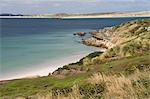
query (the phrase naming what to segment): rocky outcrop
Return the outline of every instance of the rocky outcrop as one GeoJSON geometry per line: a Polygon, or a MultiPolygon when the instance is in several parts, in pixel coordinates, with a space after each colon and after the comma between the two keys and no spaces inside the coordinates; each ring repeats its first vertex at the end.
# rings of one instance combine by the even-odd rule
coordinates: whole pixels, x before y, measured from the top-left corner
{"type": "Polygon", "coordinates": [[[113,44],[108,40],[104,39],[100,40],[96,38],[92,37],[90,38],[88,38],[82,41],[84,45],[85,44],[90,46],[94,46],[99,47],[105,49],[112,48],[114,44],[113,44]]]}
{"type": "Polygon", "coordinates": [[[99,47],[104,49],[108,49],[113,47],[115,44],[111,42],[111,37],[113,36],[112,27],[108,28],[102,29],[96,31],[90,32],[92,36],[92,37],[85,39],[81,42],[84,42],[82,43],[86,45],[99,47]]]}
{"type": "Polygon", "coordinates": [[[149,32],[144,28],[148,26],[148,23],[150,26],[150,20],[148,19],[146,20],[136,20],[120,24],[120,25],[115,26],[111,27],[107,27],[103,29],[101,29],[94,31],[90,32],[91,36],[92,37],[87,38],[82,40],[82,43],[89,46],[94,46],[106,49],[114,48],[113,47],[129,41],[134,39],[138,37],[140,35],[138,34],[149,32]]]}
{"type": "Polygon", "coordinates": [[[76,32],[78,33],[74,33],[74,35],[79,36],[85,36],[86,32],[76,32]]]}
{"type": "Polygon", "coordinates": [[[79,74],[87,72],[81,68],[83,67],[76,66],[73,66],[72,68],[71,64],[69,68],[68,66],[70,65],[66,66],[62,67],[64,68],[60,68],[52,73],[52,76],[59,78],[63,78],[69,75],[71,76],[72,75],[79,74]]]}

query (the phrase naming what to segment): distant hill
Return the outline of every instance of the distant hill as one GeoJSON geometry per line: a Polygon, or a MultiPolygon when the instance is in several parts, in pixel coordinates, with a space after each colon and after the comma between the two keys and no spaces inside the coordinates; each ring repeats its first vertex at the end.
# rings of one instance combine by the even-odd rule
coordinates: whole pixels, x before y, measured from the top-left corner
{"type": "Polygon", "coordinates": [[[16,14],[4,13],[5,14],[0,14],[0,16],[25,16],[21,14],[16,14]]]}
{"type": "Polygon", "coordinates": [[[45,17],[52,17],[56,18],[54,17],[61,18],[92,18],[107,17],[127,17],[134,16],[132,17],[139,16],[150,16],[150,11],[142,11],[138,12],[112,12],[98,13],[93,13],[81,14],[73,13],[75,14],[63,13],[49,14],[39,14],[32,15],[30,16],[35,16],[38,17],[36,16],[45,17]]]}
{"type": "Polygon", "coordinates": [[[138,12],[113,12],[97,13],[82,13],[84,14],[78,13],[70,13],[72,14],[68,13],[57,13],[53,14],[55,13],[40,14],[23,15],[21,14],[10,14],[8,13],[0,14],[1,19],[2,18],[60,18],[64,19],[73,18],[103,18],[107,17],[105,18],[110,17],[110,18],[113,17],[150,17],[150,11],[140,11],[138,12]]]}

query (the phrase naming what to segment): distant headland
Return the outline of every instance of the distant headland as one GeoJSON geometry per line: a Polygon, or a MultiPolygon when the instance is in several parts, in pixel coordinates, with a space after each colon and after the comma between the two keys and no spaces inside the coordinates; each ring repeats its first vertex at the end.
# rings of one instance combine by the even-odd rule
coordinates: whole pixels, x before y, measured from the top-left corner
{"type": "Polygon", "coordinates": [[[150,11],[140,11],[138,12],[113,12],[97,13],[93,13],[81,14],[73,13],[75,14],[66,13],[62,13],[50,14],[52,13],[46,14],[34,14],[30,15],[16,14],[0,14],[0,18],[58,18],[63,19],[78,18],[109,18],[113,17],[111,18],[116,17],[149,17],[150,15],[150,11]]]}
{"type": "Polygon", "coordinates": [[[22,14],[15,14],[7,13],[3,13],[1,14],[0,15],[1,16],[25,16],[22,14]]]}

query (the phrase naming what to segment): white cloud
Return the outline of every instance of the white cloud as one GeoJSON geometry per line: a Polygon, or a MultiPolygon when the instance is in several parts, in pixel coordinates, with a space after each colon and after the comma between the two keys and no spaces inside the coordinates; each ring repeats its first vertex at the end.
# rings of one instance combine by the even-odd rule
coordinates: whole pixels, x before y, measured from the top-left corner
{"type": "Polygon", "coordinates": [[[0,0],[3,2],[15,2],[18,3],[16,2],[28,3],[26,4],[30,3],[43,2],[130,2],[139,1],[137,0],[0,0]]]}
{"type": "Polygon", "coordinates": [[[79,12],[98,11],[96,12],[101,11],[119,11],[126,10],[126,9],[130,11],[131,10],[142,10],[149,9],[150,0],[0,0],[0,7],[3,8],[3,12],[9,12],[14,13],[12,12],[19,13],[34,13],[39,12],[37,13],[54,12],[66,12],[64,11],[72,12],[79,12]],[[82,5],[82,7],[79,6],[82,5]],[[84,11],[82,10],[85,9],[84,11]],[[77,7],[79,8],[76,8],[77,7]],[[66,10],[67,8],[67,11],[66,10]]]}
{"type": "Polygon", "coordinates": [[[44,4],[45,2],[45,4],[49,3],[53,3],[53,6],[60,6],[60,4],[64,2],[68,2],[83,3],[91,3],[89,2],[94,3],[99,3],[97,4],[107,3],[122,3],[126,2],[127,3],[142,2],[146,2],[150,3],[150,0],[1,0],[0,6],[1,5],[6,5],[4,6],[9,5],[15,5],[19,4],[24,5],[22,4],[27,5],[33,5],[42,4],[40,3],[44,4]]]}

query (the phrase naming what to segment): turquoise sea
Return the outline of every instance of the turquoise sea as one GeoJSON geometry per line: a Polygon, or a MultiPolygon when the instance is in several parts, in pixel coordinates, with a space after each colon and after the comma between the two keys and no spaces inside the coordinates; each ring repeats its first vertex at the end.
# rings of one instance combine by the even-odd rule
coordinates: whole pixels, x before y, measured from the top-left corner
{"type": "Polygon", "coordinates": [[[0,19],[0,38],[1,42],[0,51],[1,51],[0,56],[1,59],[0,64],[0,79],[10,79],[20,77],[28,76],[27,74],[29,73],[33,75],[38,75],[42,72],[39,70],[48,70],[46,71],[42,71],[43,74],[47,74],[48,72],[52,71],[61,66],[61,64],[67,64],[70,60],[70,62],[74,62],[76,61],[83,56],[100,49],[94,47],[86,46],[80,43],[79,44],[79,39],[73,35],[73,33],[83,31],[88,31],[111,26],[120,24],[120,23],[135,19],[139,19],[141,17],[132,17],[128,18],[110,18],[76,19],[66,19],[62,20],[58,19],[42,19],[38,18],[30,19],[0,19]]]}

